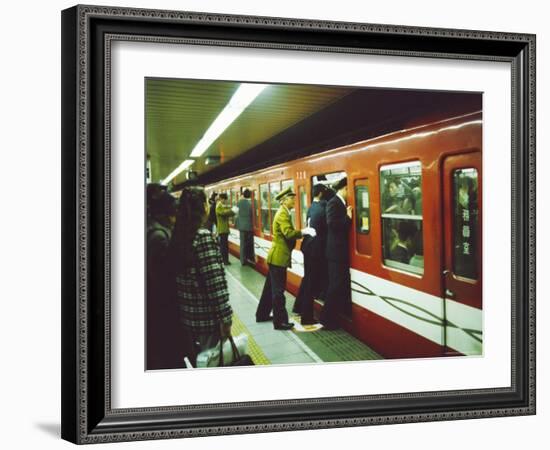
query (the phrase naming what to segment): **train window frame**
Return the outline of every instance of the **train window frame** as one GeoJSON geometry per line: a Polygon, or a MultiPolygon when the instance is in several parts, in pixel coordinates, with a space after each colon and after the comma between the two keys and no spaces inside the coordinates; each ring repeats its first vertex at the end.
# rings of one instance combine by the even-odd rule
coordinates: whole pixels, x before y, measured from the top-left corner
{"type": "Polygon", "coordinates": [[[302,184],[298,186],[299,208],[298,215],[300,219],[301,228],[304,228],[308,226],[307,221],[307,214],[309,207],[307,203],[307,189],[305,185],[302,184]]]}
{"type": "Polygon", "coordinates": [[[334,172],[329,172],[312,175],[310,178],[310,205],[313,199],[311,197],[313,192],[313,188],[316,184],[320,183],[332,189],[332,185],[337,181],[343,178],[348,178],[346,171],[336,171],[334,172]],[[324,177],[326,180],[319,180],[320,177],[324,177]],[[327,179],[328,176],[332,179],[327,179]]]}
{"type": "Polygon", "coordinates": [[[264,183],[260,183],[259,186],[260,214],[260,218],[261,222],[260,231],[265,235],[271,235],[271,222],[270,217],[271,215],[270,202],[269,183],[268,182],[264,183]],[[262,212],[265,209],[267,212],[267,229],[266,224],[263,219],[262,212]],[[265,201],[263,198],[262,186],[266,188],[265,192],[267,193],[265,201]],[[263,207],[265,202],[265,208],[263,207]]]}
{"type": "Polygon", "coordinates": [[[356,253],[362,256],[372,256],[372,233],[371,206],[371,186],[370,184],[371,180],[368,176],[360,179],[355,179],[353,183],[354,187],[354,216],[355,238],[355,249],[356,253]],[[358,212],[365,209],[367,210],[367,223],[368,229],[364,230],[362,226],[364,222],[363,216],[358,212]],[[361,192],[366,189],[366,199],[367,207],[364,206],[365,192],[361,192]]]}
{"type": "Polygon", "coordinates": [[[255,188],[250,188],[251,194],[252,207],[254,212],[253,215],[253,227],[257,230],[261,230],[260,222],[261,218],[260,212],[259,193],[259,187],[253,187],[255,188]]]}
{"type": "Polygon", "coordinates": [[[270,234],[273,234],[273,220],[276,213],[280,206],[280,202],[278,202],[275,198],[276,195],[281,192],[281,180],[277,180],[275,181],[271,181],[268,183],[269,189],[269,206],[270,216],[269,220],[270,224],[270,234]],[[277,185],[278,183],[279,190],[275,193],[272,192],[272,186],[277,185]],[[273,206],[274,202],[276,205],[276,207],[273,206]]]}
{"type": "Polygon", "coordinates": [[[473,268],[475,272],[475,276],[471,277],[463,273],[459,273],[457,267],[457,256],[459,252],[457,250],[457,237],[460,233],[459,232],[457,209],[461,200],[457,196],[457,190],[456,177],[459,172],[475,172],[475,205],[476,205],[474,217],[472,218],[469,211],[467,217],[463,214],[461,215],[464,222],[469,222],[468,224],[461,227],[462,237],[471,237],[477,240],[479,231],[479,191],[478,187],[479,179],[479,174],[477,168],[469,166],[470,167],[464,167],[452,169],[452,245],[451,250],[452,270],[455,277],[468,282],[474,283],[479,280],[479,271],[476,263],[479,257],[479,245],[475,241],[473,253],[471,255],[474,261],[473,268]],[[472,234],[470,225],[475,219],[474,230],[472,234]],[[464,236],[467,230],[469,236],[464,236]]]}
{"type": "MultiPolygon", "coordinates": [[[[290,178],[290,179],[281,180],[280,184],[281,188],[281,192],[285,189],[289,187],[291,187],[294,193],[296,194],[295,188],[295,184],[294,179],[290,178]],[[284,184],[285,185],[287,186],[285,188],[284,184]]],[[[291,213],[291,218],[297,215],[297,212],[295,207],[293,213],[291,213]]],[[[296,217],[293,218],[293,223],[296,223],[296,217]]]]}
{"type": "MultiPolygon", "coordinates": [[[[370,193],[369,178],[363,178],[355,181],[354,191],[355,199],[355,213],[356,219],[355,224],[356,232],[363,235],[370,235],[371,228],[370,211],[370,193]],[[368,210],[367,223],[367,228],[366,230],[361,226],[358,213],[359,209],[365,209],[368,210]],[[367,206],[363,206],[359,208],[359,199],[365,200],[364,192],[358,192],[361,190],[366,190],[367,200],[367,206]],[[360,181],[363,181],[367,184],[356,184],[360,181]]],[[[364,201],[361,202],[362,206],[364,201]]]]}
{"type": "MultiPolygon", "coordinates": [[[[423,210],[421,205],[421,214],[414,214],[416,210],[416,202],[410,210],[414,212],[413,214],[409,214],[402,212],[397,213],[385,212],[387,196],[385,197],[388,188],[385,187],[385,183],[392,184],[390,177],[397,177],[402,176],[399,180],[400,185],[403,177],[407,175],[411,178],[418,177],[418,185],[414,187],[420,189],[420,206],[422,203],[422,178],[423,180],[422,164],[419,159],[380,165],[378,171],[379,183],[380,225],[381,231],[380,235],[381,239],[380,243],[381,249],[381,261],[384,267],[399,271],[407,274],[422,277],[424,273],[426,265],[424,259],[424,229],[423,210]],[[400,247],[406,251],[410,251],[406,243],[399,239],[396,229],[404,222],[415,222],[415,227],[420,223],[419,229],[416,230],[415,235],[419,238],[413,242],[417,250],[421,250],[420,254],[415,252],[410,258],[408,264],[389,257],[389,251],[393,251],[395,248],[400,247]],[[393,248],[388,251],[388,247],[392,245],[387,243],[388,238],[386,232],[386,224],[390,223],[394,236],[393,241],[393,248]],[[410,263],[415,256],[422,257],[421,266],[410,263]],[[410,168],[414,168],[419,167],[417,171],[411,172],[410,168]],[[395,225],[387,221],[394,221],[395,225]],[[384,175],[385,171],[389,175],[384,175]],[[417,245],[420,241],[420,247],[417,245]],[[406,168],[407,172],[403,172],[406,168]]],[[[408,199],[410,202],[410,191],[407,196],[403,201],[402,206],[408,199]]],[[[409,230],[406,234],[412,234],[412,228],[408,226],[409,230]]],[[[396,205],[390,205],[391,208],[396,205]]]]}

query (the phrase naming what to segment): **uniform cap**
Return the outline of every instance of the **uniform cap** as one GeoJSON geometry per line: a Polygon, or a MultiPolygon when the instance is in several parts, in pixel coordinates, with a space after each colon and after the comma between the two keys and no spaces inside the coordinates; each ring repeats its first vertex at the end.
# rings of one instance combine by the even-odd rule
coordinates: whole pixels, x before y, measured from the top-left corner
{"type": "Polygon", "coordinates": [[[288,187],[275,196],[275,200],[279,201],[279,202],[283,199],[288,196],[293,196],[297,195],[293,192],[291,187],[288,187]]]}

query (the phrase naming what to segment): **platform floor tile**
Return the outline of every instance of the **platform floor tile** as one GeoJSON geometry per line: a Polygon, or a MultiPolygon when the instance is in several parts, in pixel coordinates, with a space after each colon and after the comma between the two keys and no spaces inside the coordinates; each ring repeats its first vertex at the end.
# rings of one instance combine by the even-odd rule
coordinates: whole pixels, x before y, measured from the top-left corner
{"type": "MultiPolygon", "coordinates": [[[[249,350],[256,364],[294,364],[320,362],[362,361],[384,359],[366,345],[343,330],[330,331],[320,330],[307,332],[274,330],[271,322],[255,323],[255,313],[265,280],[265,276],[248,266],[241,266],[238,259],[230,255],[231,265],[226,266],[227,280],[230,293],[230,299],[234,312],[234,333],[240,328],[249,334],[249,350]]],[[[299,323],[299,318],[290,312],[296,298],[291,293],[285,292],[286,305],[290,320],[299,323]]]]}

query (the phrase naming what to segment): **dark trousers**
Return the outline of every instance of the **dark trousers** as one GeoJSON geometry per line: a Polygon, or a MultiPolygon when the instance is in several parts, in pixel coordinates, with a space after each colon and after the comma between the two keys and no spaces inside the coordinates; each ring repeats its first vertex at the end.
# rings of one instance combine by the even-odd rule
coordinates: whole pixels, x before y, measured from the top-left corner
{"type": "Polygon", "coordinates": [[[252,231],[240,231],[240,261],[242,265],[245,265],[247,261],[255,262],[254,241],[254,236],[252,231]]]}
{"type": "Polygon", "coordinates": [[[313,303],[315,298],[325,299],[328,277],[328,271],[327,260],[323,257],[306,252],[304,254],[304,276],[301,283],[298,295],[292,311],[301,315],[302,320],[309,321],[313,321],[313,303]]]}
{"type": "Polygon", "coordinates": [[[219,234],[220,248],[221,255],[224,263],[228,263],[229,261],[228,240],[228,233],[222,233],[224,234],[219,234]]]}
{"type": "Polygon", "coordinates": [[[269,264],[269,269],[255,317],[259,320],[266,320],[273,309],[273,321],[274,325],[288,323],[288,314],[286,310],[284,293],[286,284],[287,272],[287,268],[276,266],[269,264]]]}
{"type": "Polygon", "coordinates": [[[321,315],[321,322],[324,326],[332,328],[338,327],[338,317],[340,313],[349,314],[351,311],[351,284],[349,263],[342,261],[334,261],[328,260],[328,273],[329,281],[324,306],[321,315]]]}

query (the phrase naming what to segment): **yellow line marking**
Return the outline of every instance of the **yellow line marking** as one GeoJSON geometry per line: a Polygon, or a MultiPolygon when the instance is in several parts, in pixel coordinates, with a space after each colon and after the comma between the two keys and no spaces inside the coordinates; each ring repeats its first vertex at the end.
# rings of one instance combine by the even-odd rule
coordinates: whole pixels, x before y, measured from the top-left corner
{"type": "Polygon", "coordinates": [[[251,358],[256,365],[270,365],[271,361],[267,358],[260,346],[259,346],[250,332],[236,314],[234,312],[232,319],[232,334],[236,336],[242,333],[248,334],[248,353],[251,358]]]}

